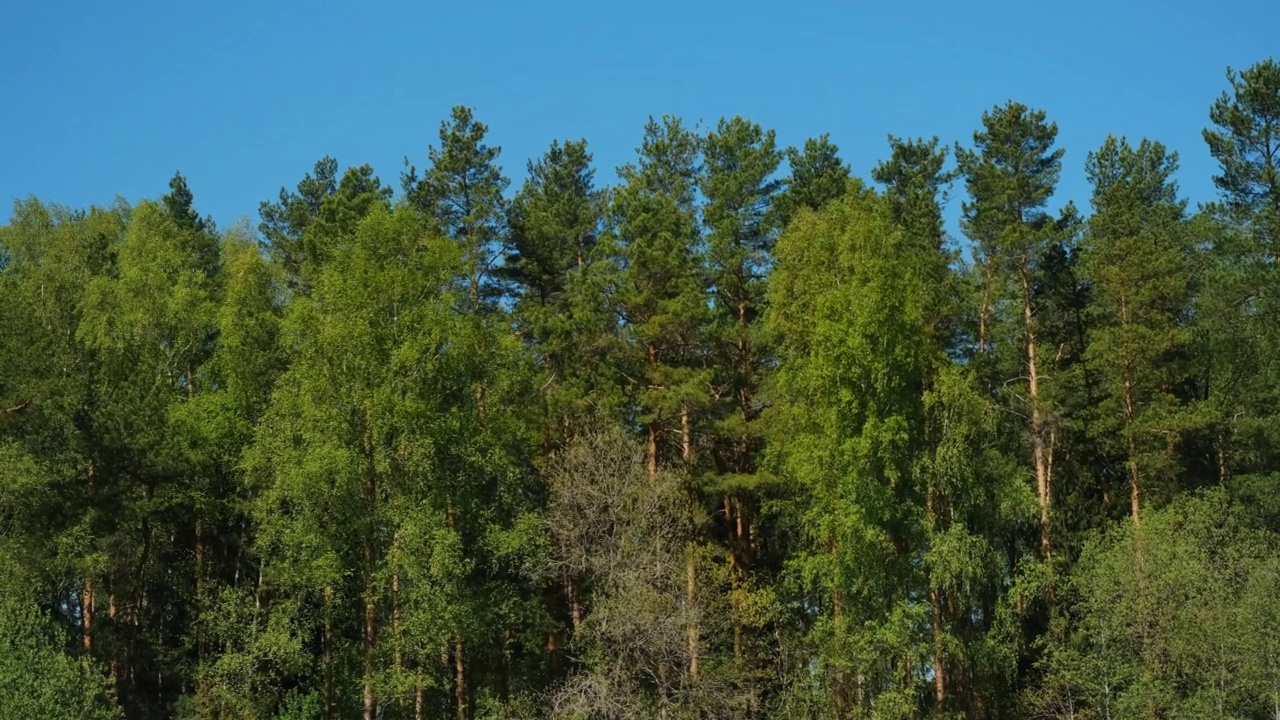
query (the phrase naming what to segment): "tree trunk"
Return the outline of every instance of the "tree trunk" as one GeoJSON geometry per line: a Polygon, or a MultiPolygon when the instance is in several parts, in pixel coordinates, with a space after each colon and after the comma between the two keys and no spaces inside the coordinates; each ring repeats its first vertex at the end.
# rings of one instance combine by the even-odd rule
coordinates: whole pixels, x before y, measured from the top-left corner
{"type": "Polygon", "coordinates": [[[1230,473],[1227,454],[1228,436],[1227,431],[1223,430],[1218,433],[1215,456],[1220,484],[1226,484],[1230,477],[1230,473]]]}
{"type": "MultiPolygon", "coordinates": [[[[1131,517],[1135,526],[1140,524],[1141,490],[1140,474],[1137,456],[1137,447],[1135,426],[1136,416],[1136,404],[1134,388],[1134,380],[1128,366],[1121,368],[1123,388],[1124,429],[1128,453],[1127,464],[1130,477],[1131,517]]],[[[1121,329],[1128,330],[1131,326],[1127,304],[1123,296],[1120,301],[1120,313],[1121,329]]]]}
{"type": "Polygon", "coordinates": [[[696,682],[699,678],[700,630],[696,617],[697,590],[696,557],[691,550],[687,552],[686,569],[686,599],[688,611],[690,615],[690,622],[688,630],[689,674],[692,681],[696,682]]]}
{"type": "Polygon", "coordinates": [[[670,693],[669,686],[669,671],[668,664],[666,659],[661,659],[658,663],[659,716],[659,720],[667,720],[670,716],[669,708],[668,706],[670,693]]]}
{"type": "Polygon", "coordinates": [[[423,720],[424,702],[424,686],[420,671],[415,683],[414,694],[414,720],[423,720]]]}
{"type": "Polygon", "coordinates": [[[574,633],[578,632],[582,619],[582,611],[580,598],[580,594],[576,578],[570,577],[567,581],[567,593],[569,604],[571,626],[574,633]]]}
{"type": "Polygon", "coordinates": [[[334,661],[332,607],[334,596],[333,586],[324,587],[324,624],[322,640],[322,650],[324,670],[322,697],[322,720],[333,720],[335,708],[334,697],[334,661]]]}
{"type": "Polygon", "coordinates": [[[1052,553],[1050,530],[1051,502],[1051,461],[1046,446],[1046,439],[1048,422],[1042,407],[1040,388],[1040,378],[1037,362],[1037,350],[1032,301],[1031,279],[1028,258],[1023,255],[1020,274],[1023,305],[1023,312],[1028,378],[1028,398],[1030,406],[1034,469],[1037,483],[1037,493],[1040,512],[1040,550],[1043,560],[1050,560],[1052,553]]]}
{"type": "Polygon", "coordinates": [[[205,551],[203,524],[202,520],[197,520],[194,527],[195,541],[194,555],[195,565],[195,593],[198,601],[202,604],[203,592],[203,582],[205,551]]]}
{"type": "Polygon", "coordinates": [[[930,598],[935,671],[934,684],[936,707],[937,711],[943,709],[946,697],[946,686],[944,660],[944,641],[942,621],[942,611],[938,588],[932,587],[930,591],[930,598]]]}
{"type": "Polygon", "coordinates": [[[659,421],[656,419],[648,424],[647,433],[647,471],[650,481],[655,481],[657,476],[658,464],[658,445],[659,421]]]}
{"type": "MultiPolygon", "coordinates": [[[[91,652],[93,648],[93,629],[95,614],[95,591],[93,571],[91,568],[86,574],[84,582],[84,595],[82,599],[82,642],[85,652],[91,652]]],[[[96,505],[96,465],[91,459],[87,465],[87,494],[91,507],[96,505]]]]}
{"type": "Polygon", "coordinates": [[[687,405],[682,405],[681,410],[681,437],[682,461],[687,468],[691,468],[693,460],[692,451],[691,424],[690,411],[687,405]]]}
{"type": "Polygon", "coordinates": [[[89,654],[93,649],[93,628],[95,609],[94,578],[90,572],[86,577],[84,583],[84,591],[81,599],[82,609],[82,642],[84,650],[89,654]]]}
{"type": "Polygon", "coordinates": [[[392,612],[392,636],[394,644],[393,659],[393,667],[398,671],[404,670],[402,646],[400,591],[400,574],[397,570],[392,576],[391,594],[392,612]]]}
{"type": "MultiPolygon", "coordinates": [[[[661,416],[660,412],[655,411],[655,416],[647,425],[647,457],[648,463],[647,470],[650,481],[656,480],[658,468],[658,451],[661,416]]],[[[657,348],[651,344],[646,349],[647,360],[651,368],[657,366],[657,348]]]]}
{"type": "Polygon", "coordinates": [[[986,355],[989,337],[989,324],[988,320],[991,308],[991,301],[993,266],[993,259],[988,257],[984,263],[984,280],[981,295],[979,312],[978,347],[979,353],[986,355]]]}
{"type": "MultiPolygon", "coordinates": [[[[848,675],[844,669],[838,668],[834,673],[832,690],[833,696],[833,704],[835,711],[835,717],[841,720],[848,717],[850,708],[849,687],[848,675]]],[[[833,617],[836,622],[836,626],[840,627],[844,612],[844,593],[838,590],[833,594],[833,617]]]]}
{"type": "Polygon", "coordinates": [[[377,511],[377,479],[375,466],[371,423],[366,414],[364,439],[365,473],[364,491],[365,509],[367,513],[363,547],[364,582],[363,595],[363,639],[364,661],[363,720],[375,720],[376,704],[374,693],[374,677],[376,670],[377,630],[377,600],[376,571],[377,553],[374,523],[377,511]]]}
{"type": "Polygon", "coordinates": [[[457,716],[458,720],[468,720],[469,710],[467,700],[467,695],[464,653],[462,640],[459,635],[455,640],[454,656],[455,670],[455,699],[457,716]]]}
{"type": "Polygon", "coordinates": [[[1141,485],[1139,465],[1136,455],[1137,451],[1135,433],[1133,426],[1133,405],[1132,384],[1127,377],[1124,382],[1126,417],[1126,425],[1125,430],[1129,457],[1127,462],[1130,478],[1131,519],[1135,526],[1140,524],[1141,496],[1141,485]]]}
{"type": "Polygon", "coordinates": [[[734,529],[732,497],[726,493],[722,499],[723,509],[727,528],[729,528],[726,552],[726,556],[729,572],[732,612],[733,638],[733,649],[735,661],[741,663],[743,659],[743,648],[742,627],[739,619],[740,611],[737,597],[739,588],[738,543],[741,532],[741,518],[738,519],[738,531],[735,535],[734,529]]]}
{"type": "MultiPolygon", "coordinates": [[[[934,648],[934,678],[936,711],[942,711],[946,696],[946,686],[944,660],[943,614],[939,589],[931,583],[930,599],[932,634],[934,648]]],[[[931,533],[939,533],[934,487],[929,487],[926,492],[926,519],[931,533]]]]}
{"type": "Polygon", "coordinates": [[[374,583],[371,572],[365,583],[364,612],[364,677],[363,700],[364,720],[374,720],[376,712],[376,706],[374,694],[374,675],[376,671],[376,598],[374,594],[374,583]]]}

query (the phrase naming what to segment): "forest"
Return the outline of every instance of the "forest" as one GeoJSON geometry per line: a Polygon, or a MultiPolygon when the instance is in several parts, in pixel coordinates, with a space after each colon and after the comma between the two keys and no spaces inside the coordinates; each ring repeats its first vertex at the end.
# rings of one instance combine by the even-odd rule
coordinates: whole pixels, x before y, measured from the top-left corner
{"type": "Polygon", "coordinates": [[[161,198],[76,209],[32,197],[15,201],[0,243],[0,720],[439,720],[1162,718],[1280,718],[1280,62],[1227,71],[1221,97],[1206,99],[1204,140],[1218,165],[1216,201],[1192,207],[1177,187],[1178,154],[1155,139],[1111,137],[1083,154],[1092,197],[1053,200],[1064,159],[1052,118],[1013,100],[990,107],[961,142],[890,136],[879,164],[857,178],[827,135],[782,148],[774,131],[738,116],[703,126],[651,116],[613,186],[599,185],[586,140],[556,140],[514,185],[473,109],[459,105],[393,181],[327,156],[259,208],[259,222],[216,227],[179,173],[161,198]],[[959,202],[959,237],[947,232],[944,205],[959,202]]]}

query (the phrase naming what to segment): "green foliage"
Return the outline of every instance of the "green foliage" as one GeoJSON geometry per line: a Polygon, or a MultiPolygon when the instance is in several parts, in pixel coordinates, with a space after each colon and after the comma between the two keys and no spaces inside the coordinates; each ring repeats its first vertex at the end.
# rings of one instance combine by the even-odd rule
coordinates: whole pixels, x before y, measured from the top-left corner
{"type": "Polygon", "coordinates": [[[345,168],[326,156],[295,187],[260,205],[261,224],[216,228],[179,172],[159,199],[74,210],[28,198],[14,203],[0,246],[0,717],[159,720],[601,718],[709,719],[1275,717],[1280,703],[1280,421],[1280,313],[1278,279],[1280,72],[1272,59],[1229,75],[1205,131],[1222,199],[1193,213],[1179,194],[1177,153],[1155,142],[1110,137],[1083,161],[1093,188],[1089,217],[1055,194],[1065,156],[1046,114],[1011,100],[984,113],[970,148],[896,136],[866,182],[853,176],[826,134],[784,150],[772,130],[735,116],[702,131],[670,116],[648,119],[635,160],[619,169],[616,187],[599,186],[586,140],[555,141],[511,196],[486,128],[466,106],[454,108],[422,173],[407,166],[397,198],[368,165],[345,168]],[[965,248],[948,236],[943,209],[960,177],[965,248]]]}
{"type": "MultiPolygon", "coordinates": [[[[703,337],[710,313],[706,300],[704,257],[698,252],[699,238],[695,196],[702,139],[673,116],[648,120],[636,162],[618,169],[623,184],[614,193],[609,214],[616,275],[612,292],[618,315],[625,321],[630,349],[623,361],[631,371],[639,412],[637,420],[649,427],[651,463],[678,454],[672,451],[674,429],[685,414],[696,412],[707,403],[707,371],[702,359],[703,337]]],[[[688,438],[682,427],[680,441],[688,438]]]]}
{"type": "Polygon", "coordinates": [[[416,168],[406,162],[407,169],[402,175],[402,185],[407,203],[438,223],[439,228],[459,245],[465,266],[466,281],[473,301],[491,298],[496,292],[492,276],[502,257],[505,232],[502,223],[506,210],[506,200],[502,195],[509,183],[497,162],[502,148],[485,144],[488,127],[474,118],[472,109],[464,106],[454,106],[450,121],[441,123],[439,134],[440,146],[429,148],[430,166],[419,179],[416,168]]]}
{"type": "Polygon", "coordinates": [[[1167,498],[1180,473],[1175,449],[1191,423],[1178,394],[1186,387],[1191,368],[1187,367],[1193,252],[1184,207],[1172,178],[1177,168],[1177,153],[1168,153],[1163,145],[1144,140],[1136,147],[1110,136],[1099,150],[1089,155],[1085,167],[1094,186],[1094,211],[1083,248],[1085,268],[1091,280],[1095,323],[1090,332],[1088,360],[1097,371],[1104,395],[1096,406],[1100,416],[1094,426],[1097,445],[1126,460],[1132,516],[1138,517],[1144,493],[1167,498]]]}
{"type": "Polygon", "coordinates": [[[63,650],[59,632],[35,606],[25,600],[24,594],[5,580],[0,598],[0,697],[6,698],[0,706],[0,717],[4,720],[116,720],[122,716],[113,699],[102,669],[86,658],[77,658],[63,650]]]}
{"type": "Polygon", "coordinates": [[[837,146],[830,141],[827,133],[815,138],[807,139],[802,149],[789,148],[786,153],[791,172],[786,191],[780,194],[776,206],[779,225],[784,226],[805,208],[815,210],[844,195],[851,180],[850,169],[839,156],[837,146]]]}
{"type": "Polygon", "coordinates": [[[1280,145],[1280,63],[1269,57],[1240,72],[1228,67],[1227,76],[1232,91],[1222,94],[1211,107],[1210,118],[1217,129],[1205,129],[1203,134],[1212,155],[1220,163],[1221,173],[1213,178],[1230,209],[1239,214],[1260,233],[1273,257],[1280,245],[1280,163],[1276,160],[1280,145]]]}
{"type": "Polygon", "coordinates": [[[812,629],[822,672],[829,678],[830,698],[840,716],[874,716],[872,707],[893,707],[915,693],[915,687],[898,684],[904,673],[897,663],[913,665],[924,651],[920,637],[910,629],[920,625],[919,608],[906,593],[913,572],[907,533],[916,522],[912,458],[922,445],[922,385],[931,353],[924,314],[925,283],[885,200],[867,191],[855,191],[818,213],[799,216],[779,242],[768,321],[779,342],[782,361],[778,382],[789,403],[780,409],[777,431],[789,439],[779,453],[781,469],[803,495],[803,525],[807,535],[806,549],[793,563],[811,602],[823,608],[812,629]],[[873,575],[860,571],[868,566],[881,569],[873,575]]]}
{"type": "Polygon", "coordinates": [[[1030,698],[1046,715],[1056,717],[1153,717],[1170,715],[1204,717],[1269,717],[1280,698],[1276,642],[1266,629],[1275,622],[1274,594],[1277,588],[1277,536],[1258,527],[1256,518],[1221,490],[1183,497],[1165,509],[1146,514],[1140,526],[1120,525],[1088,546],[1073,574],[1070,587],[1076,601],[1069,624],[1060,628],[1044,663],[1048,681],[1030,698]]]}

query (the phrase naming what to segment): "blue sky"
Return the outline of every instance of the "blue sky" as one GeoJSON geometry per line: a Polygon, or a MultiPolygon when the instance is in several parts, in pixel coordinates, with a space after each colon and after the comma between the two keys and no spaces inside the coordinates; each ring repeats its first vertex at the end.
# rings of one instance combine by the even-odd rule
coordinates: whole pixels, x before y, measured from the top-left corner
{"type": "Polygon", "coordinates": [[[1084,159],[1109,133],[1158,139],[1182,154],[1182,191],[1195,202],[1212,199],[1214,165],[1200,137],[1210,103],[1226,87],[1225,66],[1240,68],[1279,52],[1280,4],[1277,0],[1012,2],[670,2],[298,2],[13,2],[0,7],[0,203],[29,195],[78,207],[161,195],[175,169],[187,175],[199,209],[225,226],[256,213],[259,202],[294,184],[326,153],[344,165],[369,163],[395,188],[406,154],[420,168],[451,105],[471,104],[503,150],[502,163],[518,187],[528,158],[541,154],[552,139],[586,137],[595,153],[599,181],[612,181],[615,167],[631,158],[647,115],[669,113],[710,124],[723,115],[741,114],[775,130],[785,145],[828,131],[858,176],[886,155],[886,134],[932,136],[968,143],[984,109],[1012,98],[1044,110],[1059,124],[1065,167],[1056,205],[1070,197],[1087,206],[1084,159]]]}

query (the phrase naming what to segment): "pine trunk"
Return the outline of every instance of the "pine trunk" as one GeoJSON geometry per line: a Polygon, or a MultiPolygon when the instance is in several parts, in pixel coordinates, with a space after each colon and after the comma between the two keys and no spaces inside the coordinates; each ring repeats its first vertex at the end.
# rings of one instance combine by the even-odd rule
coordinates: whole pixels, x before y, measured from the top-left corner
{"type": "Polygon", "coordinates": [[[377,510],[377,482],[371,425],[366,416],[364,440],[365,470],[364,497],[367,515],[364,533],[363,562],[364,587],[363,592],[363,639],[364,661],[363,720],[375,720],[376,706],[374,687],[374,677],[376,669],[377,633],[377,601],[376,572],[377,552],[374,526],[377,510]]]}
{"type": "Polygon", "coordinates": [[[1033,449],[1033,462],[1037,485],[1037,495],[1040,513],[1040,552],[1043,559],[1050,560],[1052,553],[1050,530],[1052,481],[1050,452],[1046,446],[1048,424],[1042,405],[1039,370],[1037,363],[1037,348],[1032,301],[1031,277],[1028,259],[1024,254],[1022,260],[1020,277],[1022,291],[1025,343],[1028,377],[1028,398],[1030,406],[1033,449]]]}
{"type": "Polygon", "coordinates": [[[1127,376],[1124,383],[1126,415],[1126,425],[1125,430],[1129,457],[1127,462],[1130,478],[1131,519],[1135,526],[1140,524],[1141,500],[1141,483],[1139,465],[1136,455],[1137,451],[1135,434],[1133,426],[1133,402],[1132,385],[1127,376]]]}
{"type": "Polygon", "coordinates": [[[460,636],[455,639],[454,655],[455,673],[455,699],[457,716],[458,720],[468,720],[469,710],[468,706],[463,643],[460,636]]]}
{"type": "Polygon", "coordinates": [[[420,673],[415,682],[414,695],[414,720],[423,720],[424,706],[424,686],[420,673]]]}
{"type": "Polygon", "coordinates": [[[87,654],[93,651],[93,630],[95,607],[94,580],[91,573],[85,577],[82,601],[82,645],[87,654]]]}
{"type": "Polygon", "coordinates": [[[572,577],[567,580],[567,592],[569,604],[571,627],[575,635],[578,631],[582,620],[582,610],[577,580],[572,577]]]}
{"type": "Polygon", "coordinates": [[[688,611],[690,615],[690,624],[688,630],[688,641],[689,663],[688,670],[691,680],[695,682],[699,679],[700,631],[696,617],[697,589],[696,556],[690,551],[687,556],[686,567],[686,600],[688,611]]]}
{"type": "MultiPolygon", "coordinates": [[[[95,613],[95,587],[93,571],[89,570],[86,574],[84,582],[84,595],[82,599],[82,644],[86,652],[93,652],[93,636],[95,613]]],[[[87,466],[87,494],[91,505],[95,503],[96,475],[96,464],[91,460],[87,466]]]]}
{"type": "MultiPolygon", "coordinates": [[[[835,717],[841,720],[848,717],[850,712],[849,681],[847,672],[842,668],[837,668],[834,673],[832,692],[833,696],[832,700],[835,711],[835,717]]],[[[836,622],[836,626],[840,628],[844,613],[844,594],[838,590],[833,594],[833,618],[836,622]]]]}
{"type": "MultiPolygon", "coordinates": [[[[934,685],[936,709],[942,710],[946,696],[946,686],[944,658],[943,610],[939,589],[931,583],[930,593],[931,624],[934,655],[934,685]]],[[[926,492],[926,519],[931,533],[936,535],[939,531],[934,487],[929,487],[926,492]]]]}
{"type": "Polygon", "coordinates": [[[394,644],[393,659],[393,667],[398,671],[404,670],[401,627],[400,580],[400,572],[395,572],[392,576],[391,593],[392,615],[392,636],[394,644]]]}
{"type": "Polygon", "coordinates": [[[934,651],[934,691],[937,710],[941,710],[944,706],[946,695],[946,673],[944,663],[944,642],[941,600],[939,590],[934,586],[930,591],[931,616],[934,651]]]}
{"type": "Polygon", "coordinates": [[[691,422],[690,411],[687,405],[682,405],[681,410],[681,447],[682,451],[681,455],[682,461],[687,468],[691,468],[693,459],[692,452],[691,422]]]}
{"type": "Polygon", "coordinates": [[[323,591],[324,603],[324,624],[322,640],[322,649],[324,672],[322,696],[322,720],[333,720],[335,712],[334,683],[334,658],[332,608],[334,596],[333,586],[326,586],[323,591]]]}
{"type": "Polygon", "coordinates": [[[657,477],[658,463],[658,446],[659,422],[655,420],[649,423],[647,430],[647,471],[650,481],[655,481],[657,477]]]}

